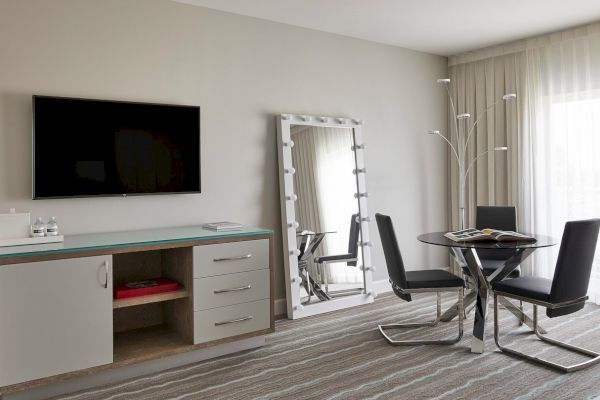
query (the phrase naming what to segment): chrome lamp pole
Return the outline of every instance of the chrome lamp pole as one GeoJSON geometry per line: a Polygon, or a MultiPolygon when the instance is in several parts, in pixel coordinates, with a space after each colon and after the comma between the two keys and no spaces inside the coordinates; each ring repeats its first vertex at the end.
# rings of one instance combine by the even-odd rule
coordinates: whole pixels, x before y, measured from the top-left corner
{"type": "Polygon", "coordinates": [[[480,153],[467,164],[466,155],[468,144],[477,125],[480,120],[487,116],[487,112],[493,108],[501,101],[510,101],[516,99],[516,93],[505,94],[503,97],[486,108],[481,115],[473,124],[469,129],[468,122],[472,115],[468,113],[457,114],[453,100],[449,87],[451,80],[447,78],[437,79],[437,83],[444,85],[449,99],[453,116],[454,127],[456,132],[456,146],[452,144],[451,129],[448,137],[441,134],[439,130],[431,130],[427,132],[440,137],[450,146],[452,153],[456,159],[458,168],[459,194],[459,205],[460,231],[466,228],[465,218],[465,194],[467,177],[472,168],[477,162],[482,157],[493,151],[507,151],[509,147],[503,146],[498,146],[480,153]],[[461,135],[461,126],[466,131],[465,136],[461,135]]]}

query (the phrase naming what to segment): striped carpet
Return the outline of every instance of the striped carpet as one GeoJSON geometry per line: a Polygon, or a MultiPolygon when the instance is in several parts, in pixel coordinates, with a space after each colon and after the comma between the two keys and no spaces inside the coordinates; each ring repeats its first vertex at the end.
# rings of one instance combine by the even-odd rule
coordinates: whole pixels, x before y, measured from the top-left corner
{"type": "MultiPolygon", "coordinates": [[[[381,322],[397,322],[398,318],[429,318],[435,311],[433,296],[418,295],[412,303],[405,303],[388,294],[378,298],[374,304],[296,321],[283,320],[277,322],[276,333],[269,336],[265,347],[219,358],[127,381],[123,383],[89,390],[59,398],[63,400],[204,399],[488,399],[592,399],[600,395],[600,365],[572,374],[562,374],[498,353],[493,342],[491,317],[488,322],[487,352],[478,356],[469,352],[473,317],[466,320],[465,335],[462,341],[452,346],[391,347],[380,336],[375,326],[381,322]]],[[[574,344],[584,344],[591,349],[600,351],[600,307],[588,304],[585,309],[571,316],[550,320],[543,317],[542,324],[556,338],[569,338],[574,344]]],[[[501,323],[513,333],[507,336],[506,341],[546,356],[565,357],[564,352],[543,348],[529,335],[524,335],[525,328],[517,328],[517,320],[505,310],[501,310],[501,323]]],[[[408,336],[428,338],[441,334],[454,335],[456,326],[454,322],[434,328],[421,329],[408,336]]],[[[450,304],[450,298],[446,297],[443,304],[450,304]]]]}

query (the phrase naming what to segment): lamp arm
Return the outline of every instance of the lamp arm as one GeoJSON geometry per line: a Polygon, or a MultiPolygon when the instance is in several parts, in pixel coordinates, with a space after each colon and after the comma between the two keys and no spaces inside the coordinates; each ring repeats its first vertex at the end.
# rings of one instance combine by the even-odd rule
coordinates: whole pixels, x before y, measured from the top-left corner
{"type": "MultiPolygon", "coordinates": [[[[445,85],[446,90],[447,92],[451,107],[454,116],[453,120],[454,120],[455,129],[457,137],[457,142],[460,147],[460,131],[459,131],[457,115],[454,103],[451,94],[450,95],[449,85],[445,85]]],[[[451,136],[451,131],[450,133],[450,138],[451,136]]]]}
{"type": "Polygon", "coordinates": [[[447,142],[447,143],[450,147],[451,148],[459,166],[460,168],[461,163],[460,158],[456,149],[454,145],[444,136],[437,132],[436,135],[437,135],[447,142]]]}
{"type": "Polygon", "coordinates": [[[464,152],[466,153],[467,147],[470,139],[478,122],[483,118],[487,116],[487,112],[492,108],[496,106],[500,100],[497,100],[496,102],[489,106],[484,110],[482,115],[476,120],[468,132],[463,151],[464,152]]]}

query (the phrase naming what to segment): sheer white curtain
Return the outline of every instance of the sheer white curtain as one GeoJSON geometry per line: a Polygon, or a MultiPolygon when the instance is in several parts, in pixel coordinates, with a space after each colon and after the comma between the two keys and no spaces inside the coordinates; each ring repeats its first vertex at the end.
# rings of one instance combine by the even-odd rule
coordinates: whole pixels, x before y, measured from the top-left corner
{"type": "MultiPolygon", "coordinates": [[[[535,46],[526,50],[527,66],[527,88],[529,95],[528,113],[530,126],[529,137],[531,150],[527,153],[530,159],[530,168],[524,171],[526,180],[532,184],[524,186],[526,198],[533,206],[525,222],[533,232],[547,233],[560,238],[566,221],[596,217],[600,217],[600,29],[595,25],[569,31],[539,39],[535,46]]],[[[552,277],[558,250],[557,246],[551,249],[534,253],[533,274],[552,277]]],[[[590,300],[600,304],[600,251],[597,251],[589,291],[590,300]]]]}

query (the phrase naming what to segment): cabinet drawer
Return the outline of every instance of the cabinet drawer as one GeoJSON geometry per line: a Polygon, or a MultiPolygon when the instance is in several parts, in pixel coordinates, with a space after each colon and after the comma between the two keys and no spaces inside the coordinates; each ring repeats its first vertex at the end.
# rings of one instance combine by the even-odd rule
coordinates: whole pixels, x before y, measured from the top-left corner
{"type": "Polygon", "coordinates": [[[269,244],[268,239],[263,239],[259,240],[254,240],[199,246],[194,246],[194,278],[221,275],[268,268],[269,266],[269,244]]]}
{"type": "Polygon", "coordinates": [[[269,268],[260,270],[196,279],[194,279],[194,311],[197,311],[266,299],[270,297],[269,288],[269,268]]]}
{"type": "Polygon", "coordinates": [[[259,300],[259,301],[195,312],[194,315],[194,343],[196,344],[266,329],[270,328],[270,299],[259,300]]]}

